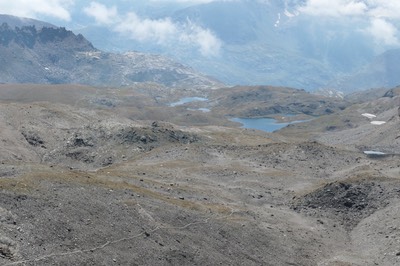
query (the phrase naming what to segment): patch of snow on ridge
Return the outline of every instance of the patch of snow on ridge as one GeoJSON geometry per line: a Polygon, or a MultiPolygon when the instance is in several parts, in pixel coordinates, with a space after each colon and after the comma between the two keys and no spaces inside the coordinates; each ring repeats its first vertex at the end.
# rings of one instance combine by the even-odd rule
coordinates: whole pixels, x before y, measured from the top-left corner
{"type": "Polygon", "coordinates": [[[376,118],[376,115],[368,113],[363,113],[362,116],[372,119],[372,118],[376,118]]]}
{"type": "Polygon", "coordinates": [[[376,125],[382,125],[386,123],[385,121],[371,121],[371,124],[376,125]]]}
{"type": "Polygon", "coordinates": [[[186,104],[186,103],[197,102],[201,102],[208,101],[208,99],[207,98],[199,97],[185,97],[176,102],[168,104],[170,105],[168,106],[174,107],[186,104]]]}
{"type": "Polygon", "coordinates": [[[387,155],[385,153],[377,151],[364,151],[364,154],[371,155],[387,155]]]}

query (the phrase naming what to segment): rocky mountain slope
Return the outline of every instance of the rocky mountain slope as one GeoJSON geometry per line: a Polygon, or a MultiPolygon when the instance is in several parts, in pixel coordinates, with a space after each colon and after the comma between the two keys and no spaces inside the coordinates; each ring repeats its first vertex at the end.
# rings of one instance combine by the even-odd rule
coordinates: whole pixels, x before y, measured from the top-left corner
{"type": "Polygon", "coordinates": [[[318,116],[333,113],[345,108],[348,103],[342,99],[320,96],[301,90],[282,87],[264,86],[238,86],[230,88],[223,88],[212,92],[211,97],[215,103],[215,110],[219,110],[227,115],[239,117],[274,117],[275,115],[286,114],[295,115],[297,114],[313,116],[318,116]]]}
{"type": "MultiPolygon", "coordinates": [[[[201,89],[222,86],[219,82],[197,72],[190,68],[177,63],[172,60],[162,56],[131,52],[121,54],[107,53],[97,49],[81,35],[76,35],[72,32],[62,28],[48,27],[38,28],[34,26],[11,27],[7,23],[3,23],[0,27],[1,40],[0,45],[1,64],[0,71],[0,83],[40,83],[55,84],[70,83],[85,84],[97,86],[127,86],[140,82],[155,82],[168,87],[201,89]]],[[[24,21],[29,23],[33,21],[24,21]]]]}
{"type": "MultiPolygon", "coordinates": [[[[156,85],[148,90],[138,85],[127,88],[97,88],[73,85],[17,85],[1,84],[0,89],[0,150],[0,265],[216,265],[396,265],[400,263],[397,241],[399,237],[399,183],[398,142],[394,140],[400,120],[397,110],[398,89],[370,94],[370,100],[355,103],[351,97],[342,108],[333,108],[331,113],[321,113],[314,120],[296,124],[274,133],[238,128],[226,118],[225,108],[217,110],[213,102],[231,104],[240,96],[259,99],[259,106],[278,98],[306,97],[307,93],[295,90],[263,87],[233,88],[231,96],[213,96],[214,92],[208,94],[210,112],[193,110],[197,102],[174,107],[153,97],[166,91],[156,85]],[[390,148],[393,152],[385,156],[375,157],[363,153],[363,149],[378,141],[376,148],[390,148]],[[371,124],[364,112],[373,114],[387,123],[380,126],[371,124]],[[161,116],[165,122],[156,121],[161,116]]],[[[279,102],[282,111],[293,110],[289,102],[279,102]]],[[[309,103],[321,103],[322,96],[310,96],[309,103]]],[[[326,99],[326,106],[335,105],[337,100],[330,102],[326,99]]]]}
{"type": "Polygon", "coordinates": [[[400,265],[400,251],[398,246],[400,222],[399,106],[400,88],[361,92],[341,98],[332,98],[283,87],[263,86],[208,89],[212,86],[195,73],[173,70],[164,64],[164,59],[135,53],[116,55],[98,51],[84,38],[62,28],[10,27],[3,23],[1,48],[5,55],[1,73],[12,82],[29,82],[28,72],[41,83],[85,81],[104,86],[95,87],[69,84],[0,84],[0,265],[324,265],[400,265]],[[229,119],[236,116],[302,120],[273,133],[241,128],[229,119]],[[118,87],[104,87],[117,82],[118,87]],[[119,86],[125,81],[130,86],[119,86]]]}

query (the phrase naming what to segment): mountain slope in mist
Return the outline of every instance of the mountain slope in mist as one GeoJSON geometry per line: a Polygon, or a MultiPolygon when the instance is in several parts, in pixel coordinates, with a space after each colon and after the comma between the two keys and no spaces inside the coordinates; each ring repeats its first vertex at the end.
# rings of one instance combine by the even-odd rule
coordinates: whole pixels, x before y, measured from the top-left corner
{"type": "MultiPolygon", "coordinates": [[[[141,82],[154,82],[171,87],[188,87],[197,88],[219,86],[219,82],[197,72],[192,69],[163,56],[131,52],[120,54],[104,52],[95,48],[87,39],[80,34],[76,35],[72,32],[62,28],[48,27],[38,28],[34,26],[12,27],[4,22],[0,27],[0,34],[2,38],[0,42],[0,59],[2,63],[0,67],[0,83],[49,83],[53,84],[68,83],[75,83],[99,86],[125,86],[141,82]]],[[[47,25],[40,23],[36,25],[47,25]]]]}
{"type": "MultiPolygon", "coordinates": [[[[317,19],[298,12],[300,1],[273,2],[269,1],[214,1],[204,4],[187,4],[186,7],[165,9],[157,13],[154,7],[147,10],[138,8],[136,22],[144,27],[148,23],[154,26],[170,26],[182,33],[174,36],[159,32],[165,39],[147,39],[134,30],[135,25],[124,19],[124,13],[119,9],[118,25],[103,25],[97,23],[78,29],[102,49],[124,51],[133,49],[143,51],[164,54],[217,78],[228,84],[264,84],[294,87],[309,90],[327,87],[337,84],[338,77],[355,73],[373,60],[376,52],[376,43],[367,32],[359,29],[365,27],[364,21],[346,17],[337,20],[328,16],[317,19]],[[183,38],[188,38],[193,42],[184,43],[183,38]],[[209,48],[206,54],[202,45],[209,48]]],[[[358,87],[363,88],[362,84],[354,84],[358,87]]],[[[335,89],[342,89],[336,85],[335,89]]]]}

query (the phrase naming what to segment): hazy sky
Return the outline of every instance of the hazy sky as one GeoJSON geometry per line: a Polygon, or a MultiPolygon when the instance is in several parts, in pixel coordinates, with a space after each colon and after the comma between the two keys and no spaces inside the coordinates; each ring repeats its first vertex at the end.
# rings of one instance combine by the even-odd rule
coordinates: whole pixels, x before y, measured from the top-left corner
{"type": "MultiPolygon", "coordinates": [[[[400,19],[400,1],[394,0],[308,0],[299,2],[306,2],[300,9],[303,12],[314,15],[343,16],[363,16],[384,18],[391,19],[400,19]]],[[[115,1],[105,0],[91,1],[69,0],[15,0],[11,1],[0,1],[0,12],[10,14],[21,16],[36,17],[42,15],[46,15],[56,17],[65,20],[71,19],[70,11],[73,6],[78,4],[87,3],[87,7],[93,3],[101,3],[110,6],[117,5],[122,2],[131,2],[133,3],[139,0],[117,0],[115,1]]],[[[252,0],[146,0],[140,0],[142,3],[152,3],[157,2],[165,4],[167,3],[171,4],[180,3],[193,4],[206,3],[216,1],[250,1],[252,0]]],[[[268,2],[273,0],[253,0],[253,1],[268,2]]],[[[292,3],[297,1],[291,0],[292,3]]]]}
{"type": "Polygon", "coordinates": [[[302,14],[318,17],[331,17],[339,19],[343,17],[351,17],[365,20],[367,22],[368,26],[363,29],[360,29],[372,35],[376,41],[386,45],[399,45],[399,30],[396,26],[400,21],[400,1],[390,0],[308,0],[305,5],[298,8],[299,12],[302,14]]]}
{"type": "MultiPolygon", "coordinates": [[[[130,38],[139,41],[152,41],[161,44],[177,42],[195,45],[203,55],[216,55],[223,43],[212,31],[194,24],[189,21],[185,24],[176,24],[169,17],[153,19],[137,13],[134,9],[126,10],[127,4],[138,5],[138,0],[104,0],[90,1],[68,0],[14,0],[10,1],[0,1],[0,13],[42,19],[55,19],[71,23],[77,12],[81,16],[85,16],[94,23],[105,26],[130,38]]],[[[400,34],[398,26],[400,21],[400,1],[396,0],[305,0],[297,2],[303,4],[296,7],[296,14],[306,16],[339,19],[346,17],[365,20],[365,27],[359,30],[364,31],[374,37],[376,41],[386,45],[399,45],[400,34]]],[[[253,1],[270,2],[275,0],[147,0],[140,0],[140,5],[152,4],[153,8],[156,4],[169,5],[184,4],[186,5],[204,3],[215,1],[253,1]]],[[[295,4],[295,0],[285,0],[295,4]]]]}

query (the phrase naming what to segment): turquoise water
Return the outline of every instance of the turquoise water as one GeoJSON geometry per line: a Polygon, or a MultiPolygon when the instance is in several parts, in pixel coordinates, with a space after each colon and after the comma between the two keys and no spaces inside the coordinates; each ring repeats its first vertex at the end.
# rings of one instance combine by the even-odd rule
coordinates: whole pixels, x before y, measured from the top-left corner
{"type": "Polygon", "coordinates": [[[200,101],[200,102],[204,101],[208,101],[208,99],[207,98],[197,97],[187,97],[183,98],[176,102],[170,104],[171,107],[173,107],[181,105],[192,102],[196,102],[200,101]]]}
{"type": "Polygon", "coordinates": [[[277,123],[276,119],[268,118],[234,118],[230,121],[238,122],[242,124],[242,128],[255,129],[256,129],[268,132],[272,132],[280,129],[290,124],[291,123],[277,123]]]}

